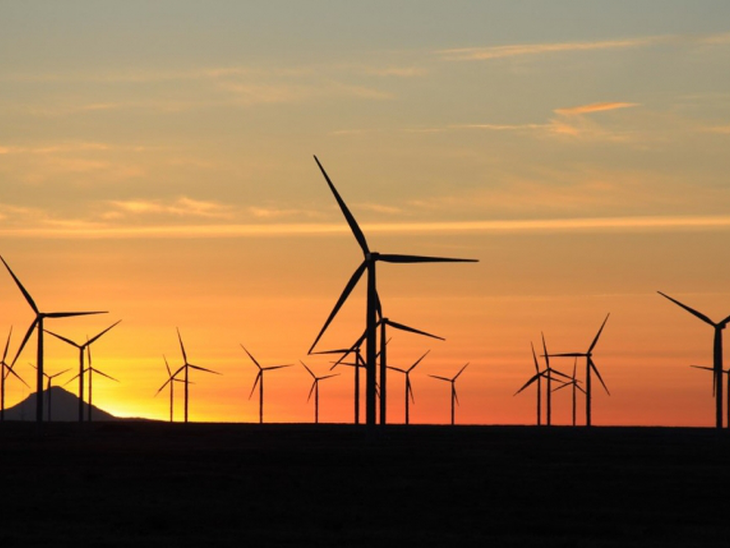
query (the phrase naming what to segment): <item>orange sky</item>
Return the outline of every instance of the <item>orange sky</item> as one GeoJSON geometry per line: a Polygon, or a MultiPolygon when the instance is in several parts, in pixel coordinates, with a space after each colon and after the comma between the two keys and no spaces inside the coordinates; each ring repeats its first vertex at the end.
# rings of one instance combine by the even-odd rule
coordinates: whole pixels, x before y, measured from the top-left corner
{"type": "MultiPolygon", "coordinates": [[[[48,328],[81,341],[121,318],[122,322],[94,345],[94,365],[122,381],[94,380],[94,402],[117,415],[166,418],[167,394],[153,395],[165,379],[163,353],[174,367],[182,363],[175,328],[181,331],[191,362],[222,372],[221,377],[195,373],[190,406],[191,420],[256,421],[259,403],[248,396],[256,370],[239,345],[244,344],[262,364],[295,363],[294,367],[266,374],[265,420],[311,421],[315,412],[306,399],[311,382],[299,359],[321,374],[329,370],[328,358],[305,355],[362,255],[311,156],[317,154],[366,234],[372,250],[474,258],[478,264],[379,265],[378,286],[387,317],[447,338],[442,342],[396,333],[388,350],[393,363],[405,367],[430,350],[413,374],[412,423],[443,423],[449,421],[449,387],[427,375],[451,376],[469,362],[458,383],[457,423],[533,423],[534,391],[512,395],[533,373],[530,345],[544,332],[550,351],[585,351],[607,313],[611,314],[594,356],[612,395],[595,390],[594,424],[712,425],[714,418],[710,376],[688,366],[712,361],[712,329],[656,294],[659,289],[718,320],[730,314],[728,272],[730,90],[730,6],[724,2],[578,3],[568,1],[512,3],[452,2],[372,2],[365,5],[287,2],[253,6],[220,0],[212,4],[158,2],[154,6],[85,2],[49,4],[41,11],[19,2],[4,6],[0,24],[0,82],[0,251],[43,310],[108,309],[109,315],[48,321],[48,328]]],[[[345,423],[352,419],[352,374],[346,370],[320,385],[320,420],[345,423]]],[[[0,273],[0,334],[14,326],[13,352],[33,316],[9,275],[0,273]]],[[[346,345],[363,331],[364,287],[359,287],[321,342],[322,347],[346,345]]],[[[75,366],[76,350],[48,338],[47,367],[49,373],[75,366]]],[[[403,376],[391,375],[389,415],[394,423],[403,421],[403,376]]],[[[555,394],[554,423],[570,422],[570,396],[565,390],[555,394]]],[[[33,341],[18,361],[18,372],[30,382],[33,341]]],[[[28,390],[9,380],[9,405],[27,396],[28,390]]],[[[569,374],[570,360],[553,364],[569,374]]]]}

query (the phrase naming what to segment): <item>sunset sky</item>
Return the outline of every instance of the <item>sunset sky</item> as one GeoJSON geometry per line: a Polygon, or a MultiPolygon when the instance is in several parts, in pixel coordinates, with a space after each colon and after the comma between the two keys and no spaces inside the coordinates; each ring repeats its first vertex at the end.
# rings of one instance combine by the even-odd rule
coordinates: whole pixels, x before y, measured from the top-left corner
{"type": "MultiPolygon", "coordinates": [[[[179,327],[191,362],[223,374],[193,373],[189,416],[195,421],[256,421],[259,402],[248,398],[256,372],[241,343],[264,365],[297,364],[266,375],[265,421],[312,422],[314,403],[305,401],[312,381],[299,359],[320,375],[329,371],[329,358],[306,353],[362,255],[312,157],[316,153],[376,251],[479,259],[477,264],[379,265],[378,286],[386,317],[447,338],[443,343],[393,331],[388,351],[393,364],[406,368],[430,349],[411,377],[415,395],[411,423],[446,423],[449,419],[449,386],[427,375],[451,376],[469,362],[458,382],[457,423],[522,424],[535,422],[535,392],[513,393],[534,373],[530,348],[544,332],[550,352],[585,351],[607,313],[611,314],[594,356],[612,395],[594,392],[594,425],[714,425],[711,375],[688,366],[711,363],[713,329],[655,293],[662,291],[718,320],[730,315],[730,4],[725,0],[347,1],[173,1],[0,1],[0,252],[43,311],[108,310],[108,315],[47,321],[47,328],[81,342],[121,318],[122,322],[93,345],[94,365],[122,382],[94,379],[94,403],[119,416],[168,417],[167,393],[152,397],[166,378],[163,354],[175,368],[182,363],[176,331],[179,327]]],[[[33,316],[9,274],[0,270],[0,341],[13,325],[13,355],[33,316]]],[[[348,346],[364,329],[365,295],[362,283],[319,344],[320,349],[348,346]]],[[[337,368],[343,374],[320,385],[320,421],[352,421],[352,370],[337,368]]],[[[77,364],[76,349],[48,338],[45,369],[51,374],[77,364]]],[[[397,372],[389,376],[389,419],[402,423],[404,380],[397,372]]],[[[17,372],[33,386],[34,337],[17,362],[17,372]]],[[[570,393],[554,394],[554,423],[570,422],[570,393]]],[[[29,390],[8,380],[8,405],[27,397],[29,390]]],[[[554,360],[554,367],[571,374],[572,360],[554,360]]]]}

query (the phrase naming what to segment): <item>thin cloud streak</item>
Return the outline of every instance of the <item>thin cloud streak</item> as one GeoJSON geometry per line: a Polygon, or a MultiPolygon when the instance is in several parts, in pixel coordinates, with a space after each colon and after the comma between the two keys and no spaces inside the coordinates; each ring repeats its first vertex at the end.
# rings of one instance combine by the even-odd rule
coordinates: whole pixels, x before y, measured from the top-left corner
{"type": "Polygon", "coordinates": [[[567,116],[571,116],[614,110],[639,106],[639,103],[621,102],[599,102],[579,106],[553,109],[555,113],[567,116]]]}
{"type": "MultiPolygon", "coordinates": [[[[503,233],[643,231],[730,230],[730,216],[637,216],[627,217],[471,221],[458,221],[363,224],[363,229],[372,232],[392,234],[435,233],[503,233]]],[[[53,227],[43,226],[32,228],[12,228],[0,229],[0,235],[6,237],[62,239],[187,238],[225,238],[229,237],[304,236],[347,234],[350,230],[340,223],[229,224],[185,225],[154,225],[130,227],[72,224],[65,228],[61,222],[55,222],[53,227]]]]}

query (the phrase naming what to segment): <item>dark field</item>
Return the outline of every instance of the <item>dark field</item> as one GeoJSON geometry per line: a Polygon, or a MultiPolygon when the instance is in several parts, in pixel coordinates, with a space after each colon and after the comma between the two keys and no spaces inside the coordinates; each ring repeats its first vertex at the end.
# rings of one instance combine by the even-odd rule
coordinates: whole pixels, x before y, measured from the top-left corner
{"type": "Polygon", "coordinates": [[[371,432],[349,426],[176,424],[125,422],[98,424],[49,424],[41,437],[33,424],[0,423],[0,458],[3,499],[0,511],[0,546],[213,546],[388,546],[397,543],[412,546],[480,545],[497,547],[514,546],[724,546],[730,546],[730,435],[709,429],[663,428],[583,428],[393,426],[371,432]]]}

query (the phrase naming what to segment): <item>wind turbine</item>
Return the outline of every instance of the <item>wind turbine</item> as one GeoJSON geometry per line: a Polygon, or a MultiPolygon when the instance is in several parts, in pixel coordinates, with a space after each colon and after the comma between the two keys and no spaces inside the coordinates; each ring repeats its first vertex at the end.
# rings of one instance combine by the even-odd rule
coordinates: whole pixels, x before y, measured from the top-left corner
{"type": "Polygon", "coordinates": [[[360,348],[364,340],[364,334],[355,344],[348,349],[340,349],[311,352],[311,354],[343,354],[332,366],[329,370],[332,370],[339,365],[353,365],[354,371],[354,424],[360,424],[360,369],[365,367],[365,363],[362,357],[360,348]],[[355,362],[352,364],[347,364],[342,361],[350,354],[355,354],[355,362]]]}
{"type": "MultiPolygon", "coordinates": [[[[47,395],[48,400],[47,415],[47,421],[51,423],[52,417],[52,410],[51,406],[52,402],[52,394],[51,390],[52,386],[52,380],[57,377],[69,371],[71,369],[66,369],[62,371],[51,375],[44,372],[42,373],[47,380],[47,385],[45,391],[47,395]]],[[[39,369],[32,364],[28,364],[37,369],[39,369]]]]}
{"type": "Polygon", "coordinates": [[[31,296],[11,269],[5,260],[0,256],[3,263],[36,316],[25,335],[15,357],[12,362],[11,367],[13,366],[21,353],[33,332],[35,329],[37,332],[37,358],[36,362],[37,376],[37,386],[36,390],[39,395],[36,399],[36,420],[39,424],[43,422],[43,398],[39,396],[43,390],[44,356],[43,348],[44,335],[44,320],[47,318],[60,318],[87,315],[106,313],[105,311],[75,312],[41,312],[31,296]]]}
{"type": "Polygon", "coordinates": [[[547,350],[544,334],[541,331],[541,336],[546,366],[545,372],[546,372],[545,378],[547,382],[546,421],[547,426],[551,426],[552,408],[552,388],[553,374],[569,379],[570,377],[550,367],[549,354],[547,350]]]}
{"type": "Polygon", "coordinates": [[[300,359],[300,362],[305,368],[312,377],[313,378],[313,382],[308,395],[307,400],[308,402],[311,398],[313,392],[315,396],[315,424],[318,424],[319,410],[319,381],[334,377],[339,375],[339,373],[320,376],[315,375],[311,369],[302,361],[300,359]]]}
{"type": "Polygon", "coordinates": [[[11,374],[21,381],[24,385],[30,389],[30,386],[16,373],[11,365],[6,362],[10,342],[12,333],[12,326],[10,329],[0,365],[0,421],[4,421],[5,411],[5,389],[7,377],[11,374]]]}
{"type": "Polygon", "coordinates": [[[103,335],[122,321],[119,320],[84,343],[77,343],[70,339],[55,333],[49,330],[44,330],[49,334],[63,341],[79,350],[79,373],[77,376],[79,380],[79,391],[78,422],[83,422],[83,408],[84,378],[84,350],[103,335]]]}
{"type": "MultiPolygon", "coordinates": [[[[88,366],[69,380],[66,384],[68,384],[78,377],[88,373],[89,382],[88,385],[88,396],[87,419],[88,422],[92,422],[92,413],[93,405],[92,401],[93,391],[93,374],[96,373],[106,378],[119,383],[119,380],[109,375],[98,369],[93,367],[92,362],[91,347],[87,343],[86,348],[88,366]]],[[[83,400],[82,396],[78,397],[83,400]]]]}
{"type": "Polygon", "coordinates": [[[610,314],[607,315],[587,351],[583,353],[566,353],[552,354],[553,357],[586,357],[586,378],[585,382],[586,404],[586,426],[591,427],[591,370],[595,373],[602,385],[608,395],[611,395],[599,372],[592,358],[592,353],[604,328],[610,314]]]}
{"type": "Polygon", "coordinates": [[[430,351],[430,350],[426,352],[412,364],[409,368],[405,369],[393,366],[386,366],[395,371],[402,372],[405,376],[405,424],[409,426],[409,407],[411,402],[415,403],[412,387],[410,379],[410,374],[415,368],[426,356],[430,351]]]}
{"type": "Polygon", "coordinates": [[[454,377],[450,378],[434,375],[428,375],[434,378],[451,383],[451,425],[454,425],[455,421],[455,404],[458,404],[458,398],[455,386],[455,383],[457,379],[469,364],[470,363],[466,363],[459,371],[454,377]]]}
{"type": "Polygon", "coordinates": [[[170,422],[173,422],[174,418],[173,412],[174,400],[174,383],[177,382],[182,383],[186,382],[181,379],[176,378],[172,373],[165,355],[163,357],[168,376],[168,378],[158,390],[155,394],[156,397],[164,388],[166,386],[170,383],[170,399],[169,403],[170,411],[170,422]]]}
{"type": "Polygon", "coordinates": [[[414,255],[390,254],[382,254],[370,250],[365,237],[354,217],[339,194],[316,156],[313,156],[339,206],[348,224],[364,255],[363,261],[354,272],[321,330],[317,336],[309,351],[311,353],[319,340],[364,273],[367,271],[366,335],[366,424],[371,425],[376,425],[376,327],[379,302],[376,286],[376,264],[380,261],[390,263],[408,264],[415,263],[446,262],[477,262],[476,260],[418,256],[414,255]]]}
{"type": "MultiPolygon", "coordinates": [[[[727,412],[727,416],[728,428],[730,428],[730,369],[726,369],[721,372],[727,376],[727,406],[726,404],[727,412]]],[[[689,367],[706,370],[714,372],[714,368],[712,367],[696,365],[692,365],[689,367]]],[[[713,381],[713,397],[715,397],[717,392],[716,385],[713,381]]]]}
{"type": "Polygon", "coordinates": [[[585,394],[586,392],[579,384],[580,381],[576,378],[577,358],[575,358],[574,362],[574,366],[572,376],[569,381],[565,382],[560,386],[554,389],[554,391],[557,391],[568,386],[572,386],[572,425],[576,427],[576,395],[577,389],[585,394]]]}
{"type": "Polygon", "coordinates": [[[292,366],[293,364],[276,365],[272,366],[262,367],[247,349],[241,344],[240,345],[256,366],[258,369],[249,398],[250,400],[258,384],[259,390],[259,423],[263,424],[264,379],[264,372],[266,371],[284,368],[292,366]]]}
{"type": "MultiPolygon", "coordinates": [[[[710,318],[694,309],[663,293],[658,291],[659,294],[671,301],[714,328],[713,357],[713,369],[714,377],[716,412],[716,428],[722,429],[723,425],[723,419],[722,415],[723,409],[722,380],[723,368],[722,333],[730,319],[730,315],[719,322],[713,322],[710,318]]],[[[730,427],[730,421],[728,426],[730,427]]]]}
{"type": "Polygon", "coordinates": [[[536,353],[535,354],[534,344],[531,343],[531,346],[535,370],[535,374],[517,391],[512,395],[515,396],[523,391],[531,385],[531,384],[536,383],[537,391],[537,426],[542,426],[542,391],[541,380],[546,377],[548,370],[540,370],[536,353]]]}
{"type": "Polygon", "coordinates": [[[184,378],[182,382],[184,383],[184,422],[188,423],[189,383],[189,370],[192,369],[219,375],[219,372],[203,367],[189,363],[183,342],[180,333],[179,328],[176,328],[179,342],[184,363],[163,385],[160,390],[169,382],[173,382],[173,378],[177,378],[178,374],[184,371],[184,378]]]}

